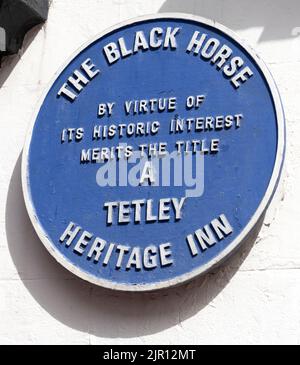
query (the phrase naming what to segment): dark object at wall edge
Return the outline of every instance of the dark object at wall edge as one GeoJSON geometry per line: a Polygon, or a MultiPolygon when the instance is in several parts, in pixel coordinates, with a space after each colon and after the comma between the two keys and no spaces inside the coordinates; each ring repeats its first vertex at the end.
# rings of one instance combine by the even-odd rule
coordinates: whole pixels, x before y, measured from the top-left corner
{"type": "Polygon", "coordinates": [[[49,7],[49,0],[0,0],[0,57],[8,55],[16,54],[22,46],[23,41],[26,34],[31,28],[47,20],[49,7]]]}

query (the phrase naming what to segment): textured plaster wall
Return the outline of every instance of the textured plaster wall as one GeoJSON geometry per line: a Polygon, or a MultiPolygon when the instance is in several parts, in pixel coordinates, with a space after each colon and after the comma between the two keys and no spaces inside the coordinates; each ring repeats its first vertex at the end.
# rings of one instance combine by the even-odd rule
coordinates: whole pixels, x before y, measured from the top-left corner
{"type": "Polygon", "coordinates": [[[53,0],[46,25],[34,29],[27,35],[22,51],[16,56],[5,59],[0,70],[0,167],[0,343],[5,344],[121,344],[192,344],[287,343],[300,344],[300,87],[300,27],[300,2],[296,0],[283,1],[279,0],[248,1],[226,0],[156,0],[152,1],[132,0],[53,0]],[[258,51],[273,73],[281,93],[287,120],[287,154],[284,178],[266,217],[240,251],[232,257],[224,267],[183,287],[149,295],[118,294],[93,286],[78,279],[58,265],[50,256],[39,241],[29,221],[23,202],[20,180],[20,161],[23,143],[33,108],[53,74],[75,50],[95,34],[116,23],[141,14],[179,11],[213,18],[234,30],[258,51]]]}

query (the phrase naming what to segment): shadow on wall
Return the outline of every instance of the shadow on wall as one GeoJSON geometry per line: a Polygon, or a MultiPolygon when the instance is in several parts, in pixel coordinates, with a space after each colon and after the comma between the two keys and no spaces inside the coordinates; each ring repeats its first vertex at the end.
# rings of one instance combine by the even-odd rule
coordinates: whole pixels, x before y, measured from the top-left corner
{"type": "Polygon", "coordinates": [[[163,5],[159,11],[160,13],[169,12],[176,12],[189,13],[207,18],[212,19],[234,30],[239,30],[256,27],[263,27],[263,31],[258,42],[263,42],[294,37],[300,34],[300,0],[290,0],[286,1],[278,0],[254,0],[250,1],[242,0],[243,1],[231,0],[167,0],[163,5]]]}
{"type": "Polygon", "coordinates": [[[176,325],[193,316],[211,303],[214,299],[227,285],[251,250],[264,219],[262,217],[239,251],[229,259],[225,266],[218,269],[183,286],[153,293],[127,293],[115,292],[98,287],[83,281],[67,271],[52,258],[38,238],[28,217],[23,198],[21,183],[21,155],[14,170],[10,183],[6,206],[6,229],[8,245],[12,259],[25,286],[38,303],[51,315],[63,324],[80,331],[89,333],[98,337],[109,338],[126,338],[143,336],[159,332],[176,325]]]}

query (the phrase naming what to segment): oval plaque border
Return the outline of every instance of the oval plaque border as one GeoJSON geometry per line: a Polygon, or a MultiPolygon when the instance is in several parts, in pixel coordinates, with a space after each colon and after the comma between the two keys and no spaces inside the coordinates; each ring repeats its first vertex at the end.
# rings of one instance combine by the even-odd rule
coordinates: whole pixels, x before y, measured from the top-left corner
{"type": "Polygon", "coordinates": [[[269,205],[278,185],[283,166],[285,151],[285,120],[283,108],[278,90],[274,80],[266,65],[252,48],[248,45],[234,32],[226,27],[214,21],[201,17],[183,13],[161,13],[163,14],[148,15],[135,18],[117,24],[98,34],[72,54],[64,65],[57,71],[42,95],[35,109],[30,126],[28,130],[22,156],[22,181],[23,193],[26,207],[31,221],[39,238],[52,256],[64,267],[80,278],[102,287],[119,291],[142,292],[152,291],[177,286],[207,272],[221,263],[239,246],[252,230],[269,205]],[[239,44],[253,59],[260,69],[270,89],[277,118],[277,126],[278,136],[276,158],[272,175],[266,192],[255,213],[240,234],[217,256],[206,264],[188,273],[176,277],[172,279],[150,284],[137,285],[129,284],[122,284],[99,278],[81,270],[70,261],[65,258],[54,246],[43,229],[39,221],[32,203],[28,175],[28,161],[30,144],[34,126],[41,107],[50,90],[54,83],[62,72],[69,64],[77,56],[85,49],[100,38],[122,27],[136,24],[150,20],[165,20],[163,19],[189,20],[203,24],[219,30],[239,44]]]}

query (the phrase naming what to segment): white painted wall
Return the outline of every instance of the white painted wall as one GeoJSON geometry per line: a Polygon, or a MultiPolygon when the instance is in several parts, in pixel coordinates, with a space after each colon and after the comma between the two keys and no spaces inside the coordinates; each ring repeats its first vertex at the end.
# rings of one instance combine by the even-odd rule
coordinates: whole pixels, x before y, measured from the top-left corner
{"type": "Polygon", "coordinates": [[[296,0],[283,1],[279,0],[184,0],[53,0],[46,25],[32,30],[27,36],[20,55],[5,59],[0,70],[0,126],[1,130],[0,157],[0,344],[198,344],[283,343],[300,344],[300,141],[300,2],[296,0]],[[53,74],[75,50],[95,34],[116,23],[139,15],[168,11],[179,11],[213,18],[234,30],[255,48],[271,69],[281,93],[287,120],[287,152],[285,178],[276,196],[257,238],[248,241],[238,253],[222,268],[183,287],[149,295],[116,294],[81,281],[59,266],[50,256],[38,239],[29,221],[23,202],[20,180],[20,155],[33,108],[53,74]]]}

